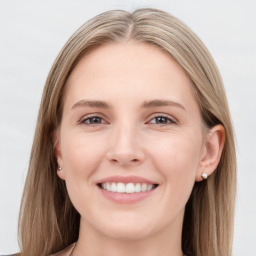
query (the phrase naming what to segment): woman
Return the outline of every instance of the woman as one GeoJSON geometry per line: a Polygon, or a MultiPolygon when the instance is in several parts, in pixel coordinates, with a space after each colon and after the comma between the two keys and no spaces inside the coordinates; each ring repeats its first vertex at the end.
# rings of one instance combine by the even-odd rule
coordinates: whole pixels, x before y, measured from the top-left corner
{"type": "Polygon", "coordinates": [[[19,232],[21,255],[123,255],[232,256],[232,244],[234,208],[236,184],[236,162],[234,140],[227,101],[219,72],[207,49],[192,31],[180,21],[167,13],[153,9],[139,9],[132,13],[121,11],[110,11],[97,16],[82,26],[68,41],[54,63],[47,80],[42,98],[20,213],[19,232]]]}

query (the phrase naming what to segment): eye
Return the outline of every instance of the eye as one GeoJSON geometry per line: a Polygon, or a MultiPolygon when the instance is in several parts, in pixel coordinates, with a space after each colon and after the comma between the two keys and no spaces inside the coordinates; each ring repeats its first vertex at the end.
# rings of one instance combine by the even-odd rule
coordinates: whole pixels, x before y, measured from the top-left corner
{"type": "Polygon", "coordinates": [[[176,122],[172,119],[168,117],[164,116],[162,116],[158,115],[160,116],[155,116],[154,118],[149,121],[149,123],[153,124],[166,125],[171,124],[175,124],[176,122]]]}
{"type": "Polygon", "coordinates": [[[100,124],[105,123],[104,119],[98,116],[92,116],[82,119],[80,123],[82,124],[91,125],[96,125],[100,124]]]}

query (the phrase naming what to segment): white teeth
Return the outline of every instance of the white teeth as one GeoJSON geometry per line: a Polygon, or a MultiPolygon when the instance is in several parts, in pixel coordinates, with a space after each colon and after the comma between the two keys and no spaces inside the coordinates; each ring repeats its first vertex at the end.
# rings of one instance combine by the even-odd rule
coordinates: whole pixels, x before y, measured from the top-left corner
{"type": "Polygon", "coordinates": [[[136,193],[141,192],[141,184],[137,183],[135,186],[135,192],[138,192],[136,193]]]}
{"type": "Polygon", "coordinates": [[[147,184],[145,183],[142,184],[142,190],[141,188],[142,192],[145,192],[147,189],[147,184]]]}
{"type": "Polygon", "coordinates": [[[112,183],[108,182],[107,183],[103,183],[101,184],[101,188],[108,191],[120,193],[136,193],[148,191],[152,190],[155,186],[153,184],[139,183],[127,183],[127,184],[119,182],[120,183],[110,182],[112,183]]]}
{"type": "Polygon", "coordinates": [[[107,191],[111,191],[111,184],[109,183],[107,183],[106,186],[107,191]]]}
{"type": "Polygon", "coordinates": [[[133,183],[129,183],[127,184],[126,185],[126,193],[134,193],[135,191],[135,187],[133,183]]]}
{"type": "Polygon", "coordinates": [[[125,193],[126,187],[124,183],[118,183],[117,186],[117,190],[115,190],[119,193],[125,193]]]}
{"type": "Polygon", "coordinates": [[[147,191],[152,190],[153,186],[152,184],[151,184],[147,186],[147,191]]]}
{"type": "Polygon", "coordinates": [[[112,183],[111,186],[111,190],[112,192],[116,192],[117,189],[115,188],[117,187],[116,184],[117,183],[112,183]]]}

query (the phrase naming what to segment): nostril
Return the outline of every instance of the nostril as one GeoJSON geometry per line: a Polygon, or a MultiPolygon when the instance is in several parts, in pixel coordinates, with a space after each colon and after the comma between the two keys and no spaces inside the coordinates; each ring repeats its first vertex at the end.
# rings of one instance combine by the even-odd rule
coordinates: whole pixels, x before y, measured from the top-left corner
{"type": "Polygon", "coordinates": [[[106,156],[108,160],[109,161],[113,164],[127,165],[131,164],[132,165],[138,164],[144,160],[144,156],[142,154],[141,158],[136,152],[134,153],[129,152],[119,150],[121,151],[114,152],[112,151],[108,152],[106,156]]]}

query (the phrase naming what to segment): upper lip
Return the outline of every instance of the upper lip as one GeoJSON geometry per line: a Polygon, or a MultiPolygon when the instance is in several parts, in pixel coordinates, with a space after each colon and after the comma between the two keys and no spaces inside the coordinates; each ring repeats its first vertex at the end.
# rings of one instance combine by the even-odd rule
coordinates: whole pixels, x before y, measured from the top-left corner
{"type": "Polygon", "coordinates": [[[157,183],[148,179],[142,177],[136,176],[110,176],[105,178],[104,178],[98,181],[97,184],[99,184],[108,182],[112,182],[119,183],[117,182],[124,183],[142,183],[153,184],[157,184],[157,183]]]}

